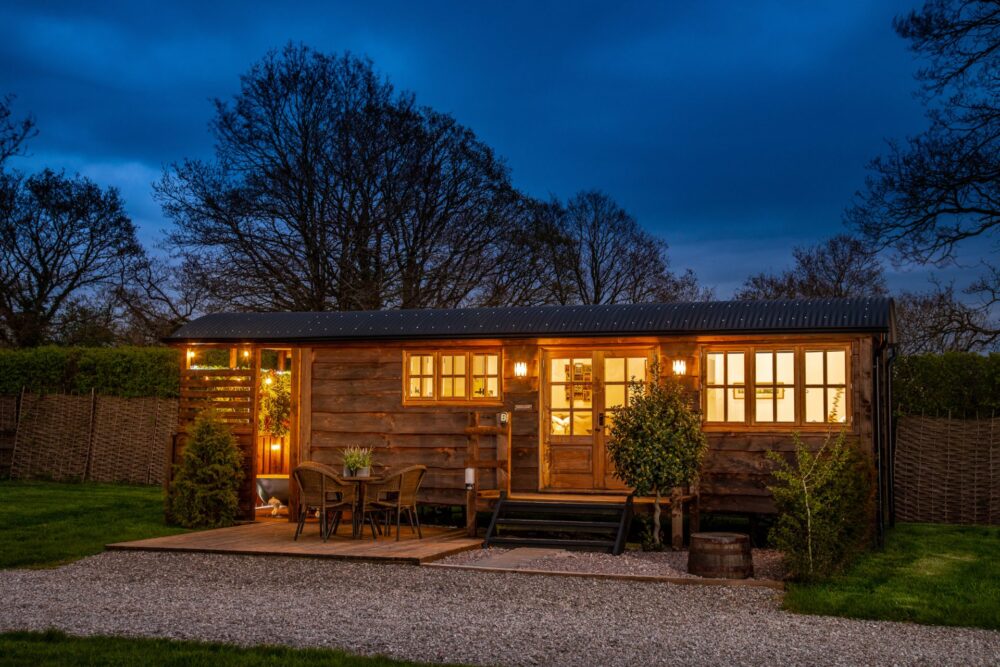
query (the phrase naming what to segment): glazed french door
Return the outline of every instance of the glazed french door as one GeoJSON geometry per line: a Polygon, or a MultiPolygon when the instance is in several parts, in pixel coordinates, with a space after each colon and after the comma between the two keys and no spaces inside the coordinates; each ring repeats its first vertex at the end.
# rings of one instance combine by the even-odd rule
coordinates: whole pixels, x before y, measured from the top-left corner
{"type": "Polygon", "coordinates": [[[613,418],[612,408],[627,404],[629,397],[628,383],[630,379],[646,381],[652,350],[623,349],[619,350],[546,350],[542,402],[542,486],[547,489],[584,491],[623,490],[627,488],[615,475],[606,448],[609,427],[613,418]]]}

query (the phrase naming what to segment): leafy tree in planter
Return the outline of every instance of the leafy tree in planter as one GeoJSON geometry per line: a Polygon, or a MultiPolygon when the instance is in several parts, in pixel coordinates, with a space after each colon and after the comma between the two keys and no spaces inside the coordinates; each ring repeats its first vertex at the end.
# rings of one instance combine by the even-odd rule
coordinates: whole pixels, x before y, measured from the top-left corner
{"type": "Polygon", "coordinates": [[[233,525],[239,512],[238,501],[239,488],[243,480],[242,457],[235,438],[227,425],[211,412],[200,414],[194,423],[182,455],[182,462],[177,466],[170,494],[170,517],[173,522],[188,528],[209,528],[233,525]]]}
{"type": "Polygon", "coordinates": [[[660,524],[661,508],[660,504],[661,496],[676,487],[692,484],[696,481],[707,446],[699,415],[692,407],[692,398],[689,392],[671,376],[661,374],[659,364],[653,364],[650,370],[650,383],[630,381],[628,406],[613,408],[608,449],[618,477],[634,489],[637,495],[654,495],[653,540],[658,549],[662,546],[660,524]]]}

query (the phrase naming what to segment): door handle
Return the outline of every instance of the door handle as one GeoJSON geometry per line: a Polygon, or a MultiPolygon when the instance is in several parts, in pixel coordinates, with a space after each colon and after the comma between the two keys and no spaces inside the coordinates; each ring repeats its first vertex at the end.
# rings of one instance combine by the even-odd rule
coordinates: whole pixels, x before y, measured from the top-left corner
{"type": "Polygon", "coordinates": [[[605,425],[605,414],[606,413],[602,412],[598,414],[598,423],[599,427],[603,428],[605,425]]]}

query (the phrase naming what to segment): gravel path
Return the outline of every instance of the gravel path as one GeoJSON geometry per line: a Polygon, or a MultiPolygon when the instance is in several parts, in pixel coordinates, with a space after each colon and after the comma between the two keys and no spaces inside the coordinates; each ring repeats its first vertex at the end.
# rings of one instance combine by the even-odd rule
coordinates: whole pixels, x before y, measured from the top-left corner
{"type": "MultiPolygon", "coordinates": [[[[602,553],[570,551],[562,551],[554,555],[524,561],[514,565],[513,569],[527,569],[598,574],[640,575],[685,578],[699,578],[687,572],[688,551],[655,552],[627,551],[619,556],[602,553]]],[[[777,550],[753,549],[752,554],[754,565],[754,579],[781,580],[784,575],[781,553],[777,550]]],[[[444,564],[461,565],[475,565],[479,562],[511,550],[501,548],[489,548],[463,552],[438,561],[444,564]]]]}
{"type": "Polygon", "coordinates": [[[0,570],[0,630],[57,628],[75,634],[111,634],[211,640],[241,644],[262,643],[336,647],[357,653],[378,653],[423,661],[515,665],[855,665],[859,664],[928,665],[995,665],[1000,657],[1000,632],[792,615],[778,609],[778,594],[768,589],[708,587],[523,575],[289,558],[123,552],[107,552],[55,570],[0,570]]]}

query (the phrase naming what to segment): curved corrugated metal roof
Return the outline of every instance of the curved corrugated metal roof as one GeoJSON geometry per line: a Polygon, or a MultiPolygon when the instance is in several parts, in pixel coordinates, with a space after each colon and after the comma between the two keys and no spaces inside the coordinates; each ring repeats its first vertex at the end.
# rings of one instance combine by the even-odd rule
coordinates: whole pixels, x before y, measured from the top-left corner
{"type": "Polygon", "coordinates": [[[763,301],[726,301],[650,304],[481,308],[439,310],[406,310],[326,312],[219,313],[204,316],[184,325],[168,338],[166,342],[291,342],[381,339],[487,338],[730,333],[805,332],[866,332],[889,331],[892,325],[892,301],[886,298],[855,298],[763,301]]]}

